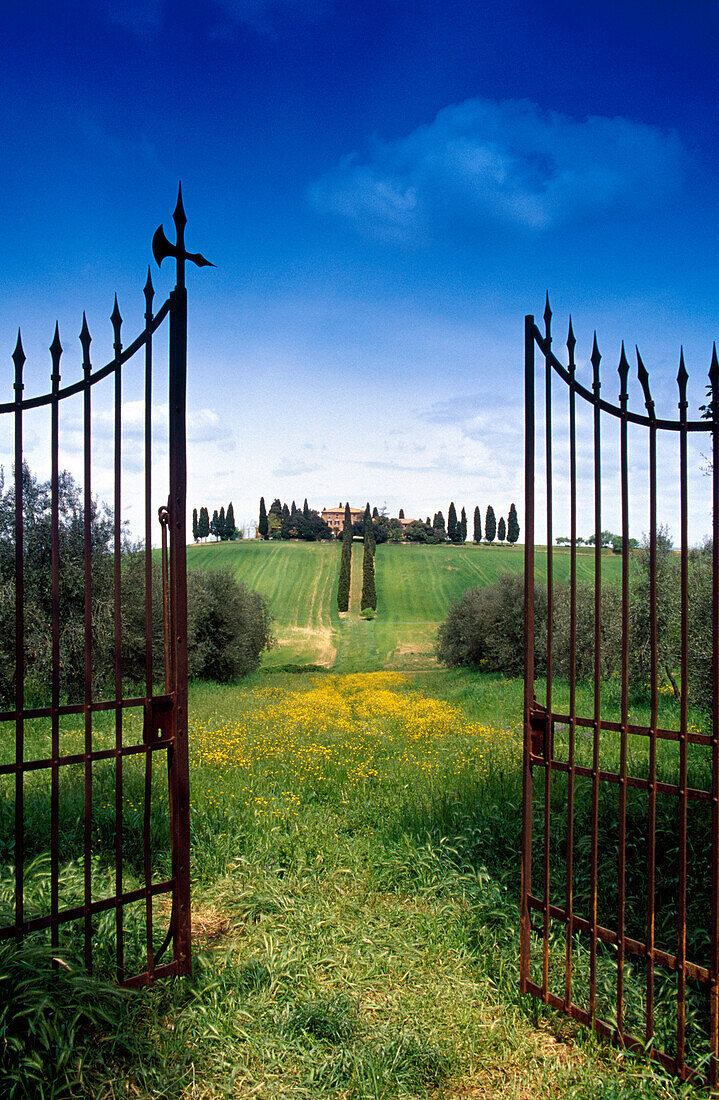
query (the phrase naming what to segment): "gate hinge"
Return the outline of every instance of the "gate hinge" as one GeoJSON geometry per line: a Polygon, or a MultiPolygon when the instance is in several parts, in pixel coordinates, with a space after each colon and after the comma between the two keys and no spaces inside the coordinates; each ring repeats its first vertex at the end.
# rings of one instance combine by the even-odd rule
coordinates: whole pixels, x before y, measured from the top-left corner
{"type": "Polygon", "coordinates": [[[528,716],[530,739],[530,756],[545,761],[547,756],[548,726],[548,716],[546,708],[535,700],[530,705],[528,716]]]}

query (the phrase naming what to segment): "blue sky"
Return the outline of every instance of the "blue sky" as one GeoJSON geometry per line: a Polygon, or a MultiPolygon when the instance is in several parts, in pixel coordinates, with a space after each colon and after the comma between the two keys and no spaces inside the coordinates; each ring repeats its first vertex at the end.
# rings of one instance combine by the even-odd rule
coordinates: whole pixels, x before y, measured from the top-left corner
{"type": "MultiPolygon", "coordinates": [[[[515,0],[489,5],[477,0],[204,0],[97,0],[59,4],[29,0],[5,13],[0,134],[6,164],[0,191],[0,253],[3,263],[0,338],[7,388],[18,323],[28,356],[26,393],[45,388],[55,318],[65,347],[64,379],[79,376],[79,324],[86,309],[97,362],[111,357],[110,315],[116,290],[129,339],[141,325],[143,288],[154,228],[163,219],[169,235],[178,179],[182,178],[190,249],[204,252],[218,267],[190,271],[189,505],[218,507],[232,499],[238,520],[255,518],[259,496],[322,505],[377,503],[413,516],[492,503],[498,516],[522,501],[522,365],[524,313],[542,314],[547,288],[555,311],[557,344],[572,313],[583,377],[595,327],[604,357],[605,392],[613,398],[620,344],[640,345],[661,413],[672,416],[680,344],[684,346],[694,410],[702,400],[713,340],[718,337],[719,4],[714,0],[585,4],[515,0]]],[[[127,376],[126,516],[135,525],[139,388],[127,376]]],[[[96,489],[109,497],[111,425],[98,394],[96,489]]],[[[695,447],[691,533],[696,542],[708,531],[707,482],[695,447]]],[[[63,463],[80,474],[78,409],[63,433],[63,463]]],[[[47,426],[40,416],[28,424],[28,459],[41,471],[47,426]]],[[[661,515],[677,534],[675,482],[667,476],[661,515]]],[[[647,528],[639,478],[630,523],[637,537],[647,528]]],[[[152,270],[159,296],[168,290],[172,272],[152,270]]],[[[9,440],[0,441],[0,462],[9,465],[9,440]]],[[[608,444],[608,497],[614,469],[608,444]]],[[[566,515],[558,502],[557,534],[566,515]]]]}

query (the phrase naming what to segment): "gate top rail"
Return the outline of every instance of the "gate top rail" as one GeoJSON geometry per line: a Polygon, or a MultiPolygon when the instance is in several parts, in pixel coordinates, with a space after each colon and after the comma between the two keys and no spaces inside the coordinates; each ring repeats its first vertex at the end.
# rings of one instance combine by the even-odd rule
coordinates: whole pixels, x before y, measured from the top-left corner
{"type": "MultiPolygon", "coordinates": [[[[14,412],[20,408],[24,411],[48,405],[55,399],[61,400],[81,392],[88,384],[92,386],[112,373],[120,366],[133,357],[161,325],[170,310],[170,301],[168,297],[157,314],[155,314],[135,340],[105,365],[74,383],[53,390],[40,396],[0,403],[0,414],[14,412]]],[[[14,355],[16,359],[20,357],[24,359],[20,332],[18,332],[18,339],[14,355]]],[[[86,332],[89,344],[89,335],[83,313],[83,332],[80,337],[81,343],[86,332]]],[[[152,285],[148,270],[148,284],[152,293],[152,285]]],[[[57,328],[55,339],[59,346],[59,334],[57,328]]],[[[62,348],[58,347],[58,361],[62,348]]]]}
{"type": "MultiPolygon", "coordinates": [[[[631,423],[674,431],[711,432],[713,428],[713,416],[696,420],[657,418],[654,412],[654,405],[649,388],[649,376],[637,347],[637,376],[642,386],[647,410],[646,414],[635,412],[626,408],[626,381],[629,365],[626,359],[623,342],[618,370],[622,388],[619,401],[624,403],[624,409],[600,397],[599,363],[601,359],[595,335],[591,359],[594,367],[593,391],[576,381],[574,357],[575,340],[570,316],[568,336],[566,342],[569,352],[569,367],[563,365],[551,349],[551,313],[548,297],[544,317],[547,329],[546,334],[542,333],[530,315],[533,336],[547,362],[560,377],[580,396],[588,403],[620,419],[624,418],[631,423]]],[[[708,401],[708,411],[717,415],[713,408],[713,395],[719,393],[719,361],[715,344],[713,348],[712,360],[709,372],[709,392],[712,396],[708,401]]],[[[680,406],[686,407],[686,387],[688,378],[682,352],[677,380],[680,392],[680,406]]]]}

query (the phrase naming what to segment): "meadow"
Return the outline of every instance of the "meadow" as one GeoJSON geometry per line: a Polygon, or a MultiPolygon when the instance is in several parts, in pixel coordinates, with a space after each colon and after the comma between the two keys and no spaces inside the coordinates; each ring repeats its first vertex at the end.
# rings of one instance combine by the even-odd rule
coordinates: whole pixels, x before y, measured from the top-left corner
{"type": "MultiPolygon", "coordinates": [[[[287,647],[271,651],[263,668],[237,685],[191,684],[190,709],[194,977],[128,995],[75,969],[76,944],[65,939],[60,970],[39,945],[28,957],[0,944],[0,1027],[5,1038],[0,1084],[6,1096],[136,1097],[385,1100],[395,1097],[458,1100],[527,1100],[535,1095],[583,1100],[672,1099],[701,1095],[640,1059],[601,1043],[585,1030],[518,993],[522,683],[495,675],[436,668],[427,648],[401,652],[415,627],[428,640],[444,603],[466,587],[491,577],[510,559],[521,568],[521,552],[478,548],[378,547],[378,577],[383,609],[376,621],[364,622],[352,608],[344,619],[332,612],[339,546],[248,545],[190,548],[190,562],[242,562],[244,578],[284,606],[276,628],[287,647]],[[316,620],[334,632],[334,657],[323,668],[316,649],[291,631],[312,630],[316,620]],[[359,667],[393,660],[407,669],[359,667]]],[[[63,897],[82,889],[82,862],[72,855],[79,833],[79,812],[69,778],[62,800],[63,897]]],[[[125,881],[140,879],[142,770],[125,784],[125,881]]],[[[107,773],[107,799],[97,798],[94,874],[101,880],[113,858],[112,775],[107,773]]],[[[42,801],[38,796],[31,875],[38,903],[47,889],[42,801]]],[[[169,856],[162,814],[162,776],[158,776],[155,870],[166,872],[169,856]]],[[[0,908],[12,906],[12,849],[1,852],[0,908]]],[[[45,752],[48,730],[39,720],[25,732],[29,751],[45,752]]],[[[66,752],[83,735],[68,719],[61,734],[66,752]]],[[[142,913],[127,928],[128,945],[143,943],[142,913]]],[[[663,721],[676,725],[676,703],[663,695],[663,721]]],[[[112,926],[99,932],[112,958],[112,926]]],[[[608,717],[616,717],[617,699],[607,693],[608,717]]],[[[640,701],[632,710],[637,721],[648,720],[640,701]]]]}
{"type": "MultiPolygon", "coordinates": [[[[454,602],[469,588],[494,582],[502,572],[523,573],[523,548],[506,545],[453,545],[381,544],[376,550],[376,580],[380,601],[378,618],[369,621],[360,618],[362,540],[353,543],[350,607],[346,614],[338,615],[336,599],[341,544],[243,540],[232,543],[207,543],[188,547],[188,568],[230,567],[239,579],[268,598],[277,645],[263,657],[263,669],[312,664],[341,672],[393,669],[401,671],[437,668],[433,650],[437,630],[454,602]]],[[[619,582],[621,559],[606,549],[602,556],[603,578],[610,583],[619,582]]],[[[579,581],[593,578],[594,550],[582,547],[577,554],[579,581]]],[[[554,571],[557,582],[569,579],[570,557],[567,549],[554,548],[554,571]]],[[[536,579],[546,576],[546,549],[538,546],[536,556],[536,579]]]]}

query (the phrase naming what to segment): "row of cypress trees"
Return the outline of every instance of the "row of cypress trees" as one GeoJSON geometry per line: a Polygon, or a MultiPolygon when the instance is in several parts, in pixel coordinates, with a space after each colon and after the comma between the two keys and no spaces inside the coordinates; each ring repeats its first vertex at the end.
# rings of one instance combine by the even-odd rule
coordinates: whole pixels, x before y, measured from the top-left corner
{"type": "MultiPolygon", "coordinates": [[[[493,507],[489,504],[485,519],[485,540],[491,544],[497,538],[500,543],[507,541],[512,545],[517,542],[520,531],[516,508],[512,502],[506,523],[502,515],[497,523],[493,507]]],[[[482,529],[479,508],[475,506],[474,517],[474,542],[479,543],[482,539],[482,529]]]]}
{"type": "Polygon", "coordinates": [[[211,535],[220,541],[231,541],[237,538],[239,533],[236,527],[232,502],[230,502],[226,513],[223,505],[220,511],[214,510],[212,518],[210,520],[207,507],[201,507],[198,514],[197,508],[193,509],[192,525],[193,537],[196,542],[211,535]]]}
{"type": "MultiPolygon", "coordinates": [[[[360,608],[361,612],[370,609],[376,612],[377,604],[377,596],[375,580],[375,552],[376,546],[369,503],[367,503],[364,515],[363,575],[360,608]]],[[[346,612],[349,607],[349,602],[351,575],[351,559],[353,535],[353,529],[349,504],[346,504],[345,511],[337,599],[339,612],[346,612]]]]}

